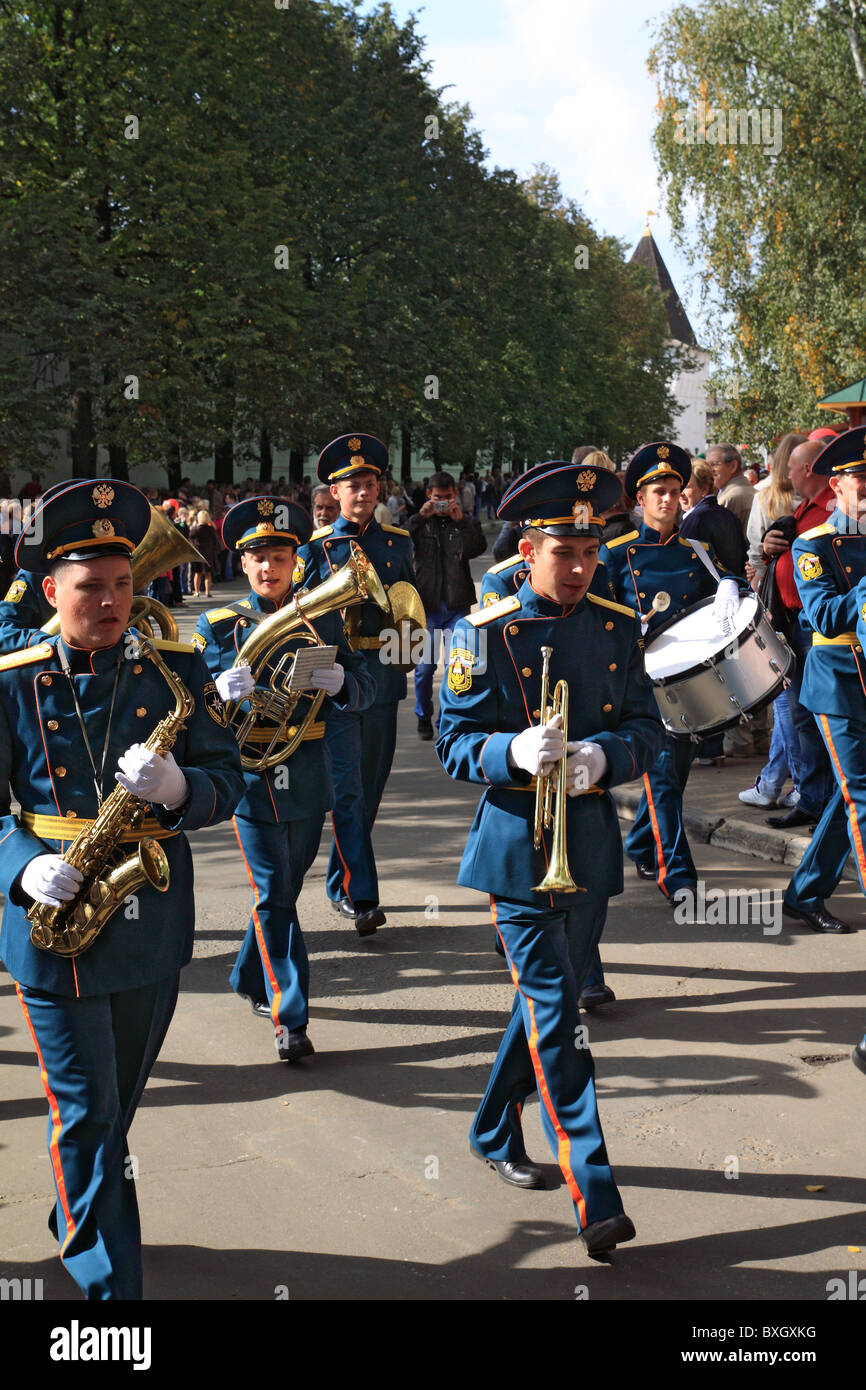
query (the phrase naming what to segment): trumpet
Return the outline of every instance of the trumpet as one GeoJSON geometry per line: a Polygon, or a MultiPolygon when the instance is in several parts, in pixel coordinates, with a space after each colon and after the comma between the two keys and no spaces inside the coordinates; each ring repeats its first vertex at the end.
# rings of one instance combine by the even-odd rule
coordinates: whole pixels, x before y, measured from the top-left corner
{"type": "Polygon", "coordinates": [[[557,714],[561,715],[564,749],[561,759],[544,777],[539,773],[537,780],[533,845],[536,850],[541,846],[543,828],[553,827],[552,850],[548,871],[541,883],[534,885],[533,892],[566,893],[587,891],[574,882],[568,865],[565,836],[567,739],[568,727],[568,684],[563,680],[558,681],[554,689],[553,704],[549,706],[549,669],[552,647],[541,647],[543,661],[540,710],[540,724],[548,723],[557,714]]]}

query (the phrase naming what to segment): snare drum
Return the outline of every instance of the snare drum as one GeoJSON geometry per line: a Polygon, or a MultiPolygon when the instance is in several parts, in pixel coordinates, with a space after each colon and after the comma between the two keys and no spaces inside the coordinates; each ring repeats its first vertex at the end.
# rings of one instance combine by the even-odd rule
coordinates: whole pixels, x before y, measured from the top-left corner
{"type": "Polygon", "coordinates": [[[742,716],[751,717],[777,696],[791,682],[789,673],[795,656],[783,637],[774,630],[767,610],[754,592],[743,598],[725,636],[712,621],[712,597],[673,617],[657,628],[645,651],[645,671],[654,684],[656,700],[665,726],[674,737],[698,741],[701,736],[736,725],[742,716]]]}

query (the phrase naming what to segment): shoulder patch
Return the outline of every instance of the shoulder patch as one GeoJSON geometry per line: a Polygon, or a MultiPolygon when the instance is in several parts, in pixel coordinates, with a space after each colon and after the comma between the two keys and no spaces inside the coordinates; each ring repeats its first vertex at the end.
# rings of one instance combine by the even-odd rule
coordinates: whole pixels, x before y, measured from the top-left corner
{"type": "Polygon", "coordinates": [[[709,543],[702,541],[697,538],[688,538],[678,537],[679,543],[684,546],[690,549],[693,549],[695,545],[701,545],[708,553],[709,549],[709,543]]]}
{"type": "Polygon", "coordinates": [[[614,539],[603,543],[608,550],[612,550],[619,546],[627,543],[639,537],[639,530],[634,530],[614,539]]]}
{"type": "Polygon", "coordinates": [[[192,654],[197,649],[190,643],[185,643],[172,641],[161,639],[154,639],[152,644],[157,650],[182,653],[187,654],[192,654]]]}
{"type": "Polygon", "coordinates": [[[492,566],[486,573],[491,574],[498,574],[503,572],[514,565],[523,562],[523,556],[516,554],[507,559],[492,566]]]}
{"type": "Polygon", "coordinates": [[[836,534],[836,528],[832,523],[826,522],[803,533],[796,537],[797,540],[804,540],[823,535],[832,534],[836,534]]]}
{"type": "Polygon", "coordinates": [[[17,604],[28,590],[28,585],[26,581],[21,579],[15,579],[12,582],[3,600],[5,602],[17,604]]]}
{"type": "Polygon", "coordinates": [[[410,535],[409,531],[406,529],[386,524],[381,524],[381,529],[388,533],[405,536],[408,538],[410,535]]]}
{"type": "Polygon", "coordinates": [[[208,681],[205,685],[203,691],[203,700],[204,706],[211,718],[222,728],[227,728],[228,720],[224,705],[218,693],[216,685],[213,681],[208,681]]]}
{"type": "Polygon", "coordinates": [[[333,525],[329,524],[314,531],[310,537],[310,541],[314,541],[329,535],[333,533],[333,525]]]}
{"type": "Polygon", "coordinates": [[[18,651],[10,653],[0,658],[0,671],[6,670],[49,658],[52,654],[54,649],[50,643],[44,642],[32,647],[28,647],[18,651]]]}
{"type": "Polygon", "coordinates": [[[191,642],[192,646],[198,651],[203,653],[207,646],[207,640],[204,635],[198,632],[195,632],[192,637],[191,642]]]}
{"type": "Polygon", "coordinates": [[[521,608],[521,603],[517,595],[511,595],[483,608],[478,612],[468,615],[466,621],[475,627],[485,624],[499,617],[515,612],[521,608]]]}
{"type": "Polygon", "coordinates": [[[588,601],[609,610],[614,611],[627,616],[633,619],[638,616],[635,609],[587,592],[586,597],[588,601]]]}
{"type": "Polygon", "coordinates": [[[207,621],[212,625],[216,622],[229,618],[237,620],[238,615],[233,609],[226,607],[210,610],[204,614],[207,621]]]}

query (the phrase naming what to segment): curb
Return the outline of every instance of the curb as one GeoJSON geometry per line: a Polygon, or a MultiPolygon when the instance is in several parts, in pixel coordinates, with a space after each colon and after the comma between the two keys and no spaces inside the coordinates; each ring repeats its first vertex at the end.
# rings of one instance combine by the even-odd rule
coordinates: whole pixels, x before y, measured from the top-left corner
{"type": "MultiPolygon", "coordinates": [[[[700,843],[708,843],[721,849],[795,867],[799,864],[810,843],[810,838],[804,835],[790,834],[743,819],[715,816],[690,808],[686,803],[683,813],[683,823],[689,838],[700,843]]],[[[621,819],[633,821],[642,794],[642,786],[626,785],[611,791],[621,819]]],[[[860,882],[850,857],[842,873],[842,879],[860,882]]]]}

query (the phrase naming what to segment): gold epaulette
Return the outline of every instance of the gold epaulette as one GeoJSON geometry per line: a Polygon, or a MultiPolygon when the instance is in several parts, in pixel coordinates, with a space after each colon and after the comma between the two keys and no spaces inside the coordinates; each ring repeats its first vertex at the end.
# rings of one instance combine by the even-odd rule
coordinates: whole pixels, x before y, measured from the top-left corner
{"type": "Polygon", "coordinates": [[[497,574],[502,572],[506,569],[518,563],[527,563],[519,553],[491,567],[486,573],[491,574],[497,574]]]}
{"type": "Polygon", "coordinates": [[[807,540],[821,535],[832,534],[836,534],[836,526],[832,523],[826,522],[799,535],[794,539],[807,540]]]}
{"type": "Polygon", "coordinates": [[[410,534],[408,530],[403,528],[397,527],[387,524],[381,524],[381,530],[394,534],[402,535],[408,538],[410,534]]]}
{"type": "Polygon", "coordinates": [[[601,597],[588,592],[585,597],[592,603],[622,614],[634,619],[638,616],[636,610],[630,607],[601,597]]]}
{"type": "Polygon", "coordinates": [[[333,525],[329,524],[314,531],[310,537],[310,541],[314,541],[323,537],[329,535],[333,532],[333,525]]]}
{"type": "Polygon", "coordinates": [[[28,647],[8,654],[0,658],[0,671],[6,670],[45,659],[51,656],[54,650],[51,644],[47,642],[43,642],[34,647],[28,647]]]}
{"type": "Polygon", "coordinates": [[[511,595],[475,613],[468,615],[467,621],[475,627],[486,624],[499,617],[515,612],[521,608],[521,603],[517,595],[511,595]]]}
{"type": "MultiPolygon", "coordinates": [[[[234,608],[223,607],[206,612],[204,616],[208,622],[212,624],[227,618],[232,618],[237,620],[238,615],[234,608]]],[[[242,607],[251,608],[249,601],[244,600],[239,602],[238,606],[242,607]]]]}
{"type": "Polygon", "coordinates": [[[178,653],[191,654],[198,650],[191,644],[161,639],[153,639],[152,645],[159,651],[178,652],[178,653]]]}
{"type": "Polygon", "coordinates": [[[604,546],[609,550],[638,538],[640,534],[638,530],[634,530],[622,536],[609,541],[603,542],[604,546]]]}
{"type": "Polygon", "coordinates": [[[693,550],[694,545],[701,545],[708,553],[710,544],[697,538],[691,538],[687,539],[682,537],[678,537],[679,543],[693,550]]]}

